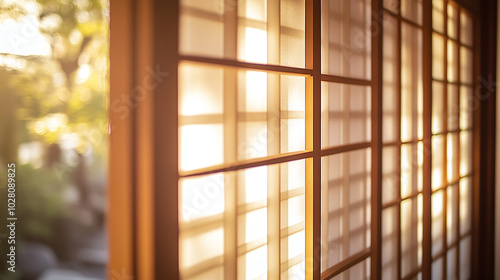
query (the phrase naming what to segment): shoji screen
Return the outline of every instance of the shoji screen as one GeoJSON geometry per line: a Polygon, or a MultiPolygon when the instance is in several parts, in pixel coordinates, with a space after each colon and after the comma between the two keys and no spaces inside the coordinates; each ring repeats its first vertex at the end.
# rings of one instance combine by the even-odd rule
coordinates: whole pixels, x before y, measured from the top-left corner
{"type": "Polygon", "coordinates": [[[453,2],[441,0],[433,0],[433,6],[432,61],[433,65],[432,76],[432,194],[431,202],[432,212],[432,255],[433,259],[432,268],[433,279],[469,279],[470,274],[472,183],[472,114],[474,99],[473,95],[472,58],[472,21],[470,15],[463,9],[453,2]]]}
{"type": "Polygon", "coordinates": [[[371,2],[364,0],[323,0],[321,34],[322,43],[321,134],[322,152],[321,171],[322,175],[321,196],[321,234],[322,240],[321,263],[322,278],[329,279],[370,279],[371,201],[371,87],[371,2]]]}
{"type": "Polygon", "coordinates": [[[180,203],[180,270],[182,279],[305,279],[305,217],[306,159],[313,154],[305,150],[306,78],[312,71],[305,69],[305,0],[248,0],[230,1],[182,0],[180,19],[180,49],[182,61],[179,66],[179,162],[181,179],[179,183],[180,203]]]}
{"type": "Polygon", "coordinates": [[[383,28],[383,162],[382,201],[383,205],[382,216],[382,279],[421,279],[423,227],[423,115],[423,75],[422,62],[423,58],[422,1],[401,1],[401,3],[384,1],[383,28]]]}
{"type": "Polygon", "coordinates": [[[382,238],[383,242],[382,263],[382,279],[422,279],[424,227],[431,228],[431,269],[432,279],[470,279],[470,237],[472,194],[471,184],[472,166],[472,112],[473,108],[472,83],[472,21],[468,13],[452,1],[432,0],[432,73],[422,69],[423,50],[422,45],[423,20],[422,1],[384,1],[383,40],[383,135],[382,238]],[[431,139],[430,144],[423,141],[423,81],[426,77],[432,80],[431,139]],[[424,197],[423,187],[423,153],[431,153],[431,197],[424,197]],[[424,200],[431,202],[431,223],[423,225],[423,208],[424,200]]]}
{"type": "Polygon", "coordinates": [[[179,107],[179,227],[180,271],[182,279],[302,279],[315,263],[320,268],[322,279],[371,279],[372,266],[380,256],[382,279],[424,279],[424,264],[431,265],[433,278],[468,278],[470,265],[472,106],[472,22],[467,12],[454,3],[445,0],[433,1],[432,18],[432,71],[424,68],[424,0],[320,0],[321,10],[310,11],[312,0],[181,0],[180,19],[179,107]],[[371,46],[382,40],[382,57],[374,57],[371,46]],[[383,13],[381,23],[371,12],[382,1],[383,13]],[[424,161],[430,153],[432,157],[431,168],[424,170],[424,161]],[[373,134],[382,135],[381,157],[377,155],[380,138],[372,139],[373,134]],[[432,108],[424,107],[424,98],[432,98],[432,108]],[[382,72],[373,73],[378,60],[382,63],[382,72]],[[431,205],[431,214],[424,217],[424,205],[431,205]],[[382,176],[381,185],[373,179],[380,170],[382,176]],[[433,125],[424,122],[424,111],[428,113],[433,125]],[[424,90],[425,81],[432,81],[432,90],[424,90]],[[432,133],[432,143],[425,143],[424,137],[432,133]],[[431,229],[431,236],[424,240],[425,229],[431,229]],[[382,93],[373,86],[382,81],[382,93]],[[320,194],[310,197],[311,191],[320,189],[320,194]],[[321,44],[321,51],[314,52],[312,47],[321,44]],[[311,228],[321,229],[311,238],[311,228]],[[382,112],[375,107],[382,99],[382,112]],[[311,243],[322,246],[311,251],[311,243]],[[375,127],[381,112],[382,124],[375,127]],[[423,254],[432,251],[432,260],[423,254]],[[379,213],[382,220],[372,221],[379,213]],[[311,57],[316,58],[314,67],[310,62],[311,57]],[[381,190],[381,202],[375,200],[381,190]],[[432,179],[425,185],[424,178],[432,179]]]}

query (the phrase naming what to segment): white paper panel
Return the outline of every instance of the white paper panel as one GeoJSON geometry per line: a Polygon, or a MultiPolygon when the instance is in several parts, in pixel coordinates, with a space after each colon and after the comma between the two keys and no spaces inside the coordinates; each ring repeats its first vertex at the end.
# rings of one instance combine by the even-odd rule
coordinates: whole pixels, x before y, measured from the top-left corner
{"type": "Polygon", "coordinates": [[[408,24],[402,23],[402,70],[401,74],[402,78],[401,83],[402,88],[401,105],[401,141],[407,141],[423,138],[423,95],[422,72],[422,31],[408,24]]]}
{"type": "Polygon", "coordinates": [[[323,158],[322,165],[323,170],[328,170],[328,172],[323,172],[322,180],[323,184],[322,191],[322,196],[328,199],[322,206],[322,216],[327,219],[327,223],[322,223],[323,232],[328,238],[327,240],[328,244],[323,245],[327,250],[328,254],[322,257],[327,260],[322,267],[323,271],[348,257],[369,247],[370,243],[370,187],[371,189],[370,178],[371,162],[369,149],[365,149],[346,153],[338,154],[323,158]]]}
{"type": "Polygon", "coordinates": [[[322,73],[327,74],[364,79],[371,79],[371,30],[370,28],[372,19],[370,1],[364,0],[322,0],[322,73]]]}
{"type": "Polygon", "coordinates": [[[330,83],[323,82],[322,87],[322,103],[328,103],[328,114],[323,114],[322,122],[327,131],[322,131],[324,142],[323,140],[322,147],[343,145],[352,143],[369,142],[371,138],[371,91],[370,87],[330,83]],[[327,133],[327,137],[323,134],[327,133]]]}

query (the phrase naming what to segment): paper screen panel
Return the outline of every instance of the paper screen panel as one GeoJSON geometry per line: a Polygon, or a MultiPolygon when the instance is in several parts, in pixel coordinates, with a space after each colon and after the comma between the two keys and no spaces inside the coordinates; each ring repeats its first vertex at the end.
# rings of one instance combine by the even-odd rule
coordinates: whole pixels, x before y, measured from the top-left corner
{"type": "Polygon", "coordinates": [[[370,178],[371,162],[369,149],[364,149],[346,153],[338,154],[322,158],[322,170],[328,170],[328,172],[322,172],[322,196],[325,197],[326,203],[322,205],[322,218],[327,219],[327,223],[322,222],[322,231],[327,237],[326,244],[323,245],[322,263],[324,264],[321,269],[323,271],[352,255],[362,251],[370,246],[370,213],[371,209],[370,202],[370,178]]]}
{"type": "Polygon", "coordinates": [[[446,278],[444,277],[443,276],[443,258],[441,257],[432,262],[431,280],[441,280],[446,278]]]}
{"type": "Polygon", "coordinates": [[[460,234],[462,235],[467,233],[471,230],[472,220],[472,182],[471,177],[466,177],[461,179],[459,183],[460,201],[460,209],[459,213],[460,225],[460,234]]]}
{"type": "Polygon", "coordinates": [[[444,53],[445,41],[443,36],[439,34],[435,33],[433,33],[432,38],[432,77],[439,80],[444,80],[444,65],[446,58],[444,57],[444,53]]]}
{"type": "Polygon", "coordinates": [[[281,142],[280,149],[282,153],[299,151],[305,149],[305,78],[303,77],[281,75],[280,80],[280,116],[281,128],[276,127],[272,129],[279,129],[281,136],[281,142]]]}
{"type": "Polygon", "coordinates": [[[214,229],[204,231],[201,233],[195,234],[181,233],[179,237],[179,241],[181,249],[179,259],[182,279],[190,279],[203,278],[216,275],[220,277],[223,275],[223,254],[224,248],[223,244],[224,236],[224,232],[222,226],[214,229]]]}
{"type": "Polygon", "coordinates": [[[257,71],[241,70],[198,63],[182,63],[179,68],[179,136],[180,154],[179,159],[180,169],[184,171],[193,170],[236,161],[256,158],[305,149],[305,78],[300,76],[291,76],[257,71]],[[271,79],[278,83],[270,83],[271,79]]]}
{"type": "Polygon", "coordinates": [[[304,279],[304,269],[305,239],[305,188],[305,160],[300,160],[277,165],[263,166],[232,172],[186,178],[179,181],[180,195],[180,267],[182,279],[233,279],[227,272],[236,271],[237,279],[267,279],[270,261],[278,260],[281,265],[281,271],[276,271],[285,279],[298,279],[304,279]],[[269,219],[277,219],[275,224],[269,219]]]}
{"type": "Polygon", "coordinates": [[[179,48],[181,53],[185,54],[205,56],[220,58],[224,57],[224,40],[236,40],[236,38],[225,38],[224,29],[224,24],[225,0],[206,1],[200,0],[182,0],[180,3],[180,27],[179,48]]]}
{"type": "Polygon", "coordinates": [[[405,18],[410,20],[420,25],[422,24],[422,0],[401,0],[401,15],[405,18]]]}
{"type": "Polygon", "coordinates": [[[281,196],[280,217],[280,237],[281,275],[281,279],[304,279],[305,275],[305,161],[302,160],[280,165],[280,177],[281,185],[280,190],[281,196]]]}
{"type": "Polygon", "coordinates": [[[472,128],[472,121],[473,111],[477,108],[478,104],[478,100],[473,97],[473,91],[472,87],[466,86],[460,86],[460,117],[459,115],[460,123],[460,129],[463,130],[472,128]]]}
{"type": "Polygon", "coordinates": [[[457,163],[458,159],[459,143],[458,133],[448,133],[447,138],[447,182],[451,182],[459,177],[458,167],[457,163]]]}
{"type": "Polygon", "coordinates": [[[440,32],[440,33],[444,33],[444,1],[442,0],[432,0],[432,7],[433,5],[432,14],[432,26],[434,30],[440,32]]]}
{"type": "Polygon", "coordinates": [[[235,59],[248,62],[278,64],[296,67],[304,67],[305,61],[305,6],[304,1],[254,0],[218,0],[214,1],[182,0],[180,12],[180,39],[179,48],[181,54],[218,58],[235,59]]]}
{"type": "Polygon", "coordinates": [[[462,10],[461,14],[460,15],[460,30],[461,34],[460,35],[460,42],[466,45],[471,46],[473,45],[473,22],[471,18],[468,13],[462,10]]]}
{"type": "Polygon", "coordinates": [[[399,11],[400,5],[398,0],[383,0],[383,7],[388,10],[396,14],[400,12],[399,11]]]}
{"type": "Polygon", "coordinates": [[[398,245],[398,234],[399,230],[398,225],[398,207],[390,207],[383,210],[382,213],[382,279],[392,280],[395,279],[399,279],[398,275],[398,264],[399,260],[397,255],[399,246],[398,245]]]}
{"type": "Polygon", "coordinates": [[[446,279],[457,279],[456,270],[457,247],[452,247],[454,248],[449,248],[447,252],[447,272],[446,270],[447,275],[446,279]]]}
{"type": "Polygon", "coordinates": [[[462,46],[460,49],[460,78],[461,82],[466,84],[468,85],[472,85],[473,80],[473,76],[472,51],[462,46]]]}
{"type": "Polygon", "coordinates": [[[432,159],[432,170],[431,174],[432,180],[432,190],[435,190],[439,188],[444,184],[446,179],[445,174],[444,157],[443,153],[444,145],[444,139],[443,135],[437,135],[432,137],[431,141],[432,159]]]}
{"type": "Polygon", "coordinates": [[[299,67],[303,68],[305,65],[305,0],[281,0],[280,21],[281,19],[280,36],[281,64],[286,66],[299,67]]]}
{"type": "Polygon", "coordinates": [[[399,82],[400,76],[397,55],[399,51],[400,47],[397,40],[398,34],[397,25],[398,23],[396,19],[388,14],[384,14],[383,17],[384,22],[383,27],[384,42],[383,47],[383,62],[382,66],[383,70],[383,76],[382,101],[383,113],[382,134],[383,142],[396,142],[399,138],[399,130],[398,128],[400,115],[399,114],[399,91],[400,93],[399,82]]]}
{"type": "Polygon", "coordinates": [[[402,93],[401,100],[401,141],[407,141],[423,138],[423,96],[422,73],[422,34],[421,30],[403,22],[402,27],[402,54],[401,89],[402,93]]]}
{"type": "Polygon", "coordinates": [[[404,277],[415,270],[421,265],[422,259],[422,232],[423,228],[422,219],[423,198],[421,193],[418,196],[413,198],[404,200],[401,204],[401,265],[402,273],[401,277],[404,277]]]}
{"type": "Polygon", "coordinates": [[[231,181],[232,173],[224,174],[220,173],[218,174],[182,179],[179,182],[179,198],[180,202],[179,209],[179,244],[180,248],[179,255],[179,266],[182,279],[206,279],[210,277],[215,277],[222,279],[224,271],[224,255],[225,251],[224,240],[227,234],[224,222],[225,198],[225,192],[233,186],[226,184],[231,181]]]}
{"type": "Polygon", "coordinates": [[[472,171],[472,132],[470,131],[464,131],[460,132],[460,176],[464,176],[469,175],[472,171]]]}
{"type": "Polygon", "coordinates": [[[443,122],[444,114],[443,110],[444,106],[443,101],[444,103],[444,84],[440,82],[434,81],[432,84],[432,133],[434,134],[442,132],[444,131],[443,122]]]}
{"type": "Polygon", "coordinates": [[[458,33],[458,10],[456,6],[450,3],[449,3],[447,8],[448,18],[447,26],[448,32],[447,34],[449,38],[457,39],[458,33]]]}
{"type": "Polygon", "coordinates": [[[431,202],[432,222],[431,226],[432,238],[432,255],[435,256],[442,251],[444,247],[443,240],[444,231],[443,227],[443,223],[445,218],[443,209],[444,201],[444,190],[439,190],[431,195],[431,202]]]}
{"type": "Polygon", "coordinates": [[[365,280],[370,279],[370,263],[371,259],[369,258],[356,264],[347,270],[332,278],[334,280],[351,280],[349,279],[365,280]]]}
{"type": "Polygon", "coordinates": [[[422,280],[422,274],[420,271],[415,277],[411,278],[411,280],[422,280]]]}
{"type": "Polygon", "coordinates": [[[447,119],[447,126],[449,131],[454,131],[459,129],[459,113],[460,109],[459,100],[459,87],[456,85],[452,84],[448,84],[447,97],[447,113],[446,111],[447,119]]]}
{"type": "Polygon", "coordinates": [[[323,114],[322,122],[325,129],[322,132],[324,140],[322,144],[323,147],[343,145],[352,143],[369,142],[371,138],[371,87],[322,82],[322,104],[328,104],[328,114],[323,114]],[[327,138],[324,134],[328,134],[327,138]]]}
{"type": "Polygon", "coordinates": [[[447,188],[447,237],[448,247],[452,244],[457,241],[458,237],[457,226],[459,218],[459,210],[458,205],[459,201],[458,192],[458,184],[454,184],[447,188]]]}
{"type": "Polygon", "coordinates": [[[185,170],[190,170],[220,164],[224,162],[223,145],[224,133],[223,120],[224,116],[223,107],[223,86],[224,69],[220,67],[192,64],[182,64],[179,68],[179,134],[180,154],[179,161],[180,169],[185,170]],[[200,153],[205,156],[199,157],[200,153]]]}
{"type": "Polygon", "coordinates": [[[410,196],[422,190],[423,182],[423,147],[422,141],[414,144],[405,144],[401,146],[400,174],[401,186],[400,192],[402,198],[410,196]]]}
{"type": "MultiPolygon", "coordinates": [[[[447,78],[448,82],[457,82],[458,80],[458,46],[454,41],[450,40],[448,40],[447,47],[447,78]]],[[[462,66],[461,69],[459,70],[462,70],[462,66]]],[[[472,65],[467,65],[470,66],[472,65]]],[[[461,75],[462,77],[462,72],[461,75]]]]}
{"type": "Polygon", "coordinates": [[[470,279],[471,275],[471,269],[470,271],[471,263],[471,238],[470,236],[465,238],[460,241],[460,280],[465,280],[470,279]]]}
{"type": "Polygon", "coordinates": [[[400,170],[400,158],[399,147],[395,146],[389,146],[383,148],[382,153],[382,204],[392,202],[399,198],[400,170]]]}
{"type": "Polygon", "coordinates": [[[322,0],[322,73],[333,75],[364,79],[371,79],[371,8],[370,1],[364,0],[322,0]]]}

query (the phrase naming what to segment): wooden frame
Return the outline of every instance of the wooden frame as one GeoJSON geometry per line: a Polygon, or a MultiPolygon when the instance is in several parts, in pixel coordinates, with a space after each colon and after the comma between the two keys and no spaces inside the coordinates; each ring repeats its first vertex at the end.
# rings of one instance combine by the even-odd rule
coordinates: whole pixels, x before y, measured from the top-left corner
{"type": "Polygon", "coordinates": [[[474,95],[479,104],[478,109],[474,111],[474,149],[473,172],[478,175],[474,176],[472,243],[472,275],[478,279],[494,279],[494,256],[495,232],[494,228],[495,222],[495,168],[496,114],[496,88],[488,77],[496,77],[497,24],[497,1],[489,1],[483,0],[475,4],[473,17],[476,24],[474,28],[474,41],[476,45],[473,53],[474,57],[474,77],[478,77],[474,81],[474,95]]]}
{"type": "MultiPolygon", "coordinates": [[[[434,135],[431,130],[432,82],[447,82],[432,78],[432,33],[436,33],[461,46],[459,39],[446,38],[446,18],[444,34],[432,30],[432,1],[423,1],[423,19],[420,25],[384,8],[382,0],[372,0],[372,25],[380,25],[384,13],[398,19],[398,45],[401,46],[401,22],[422,29],[423,44],[424,130],[423,139],[390,143],[382,143],[382,68],[383,30],[371,39],[371,81],[321,73],[321,0],[306,0],[306,59],[304,68],[243,62],[233,60],[178,55],[179,21],[179,1],[145,0],[126,0],[111,2],[111,58],[109,208],[110,260],[107,273],[110,279],[124,274],[133,275],[140,279],[179,279],[178,218],[178,179],[304,159],[306,163],[306,257],[306,279],[329,279],[370,257],[371,261],[371,279],[382,279],[382,210],[391,207],[397,207],[399,224],[401,201],[417,197],[418,192],[388,203],[382,204],[382,147],[421,143],[426,146],[434,135]],[[178,65],[180,61],[198,62],[238,68],[302,76],[306,77],[306,150],[185,172],[178,172],[178,65]],[[369,249],[349,257],[322,273],[320,267],[321,241],[321,157],[366,148],[371,148],[371,244],[369,249]],[[321,148],[321,81],[371,87],[371,142],[321,148]],[[123,97],[134,98],[134,88],[141,85],[149,70],[158,68],[166,74],[163,81],[145,91],[147,97],[140,102],[133,102],[128,105],[127,115],[114,109],[113,104],[123,102],[123,97]]],[[[473,139],[474,145],[474,166],[472,174],[474,195],[472,232],[466,234],[472,236],[472,275],[481,279],[493,279],[494,204],[494,140],[495,122],[491,121],[496,109],[492,101],[481,99],[479,110],[474,111],[473,139]]],[[[459,3],[471,11],[475,21],[474,44],[474,77],[495,75],[496,25],[496,4],[483,0],[477,7],[469,3],[459,3]],[[486,15],[479,20],[481,11],[486,15]]],[[[437,256],[431,256],[431,195],[458,182],[462,177],[456,178],[435,190],[431,188],[432,154],[429,150],[423,154],[423,250],[422,265],[405,278],[411,278],[422,272],[422,279],[431,279],[432,261],[442,256],[446,268],[446,251],[453,246],[459,248],[459,240],[447,245],[445,223],[443,236],[445,247],[437,256]]],[[[483,86],[476,94],[476,99],[489,94],[494,98],[494,92],[483,86]]],[[[444,133],[457,133],[461,130],[449,130],[443,118],[444,133]]],[[[401,70],[401,50],[397,54],[400,74],[401,70]]],[[[398,275],[401,279],[401,263],[398,261],[398,275]]],[[[474,80],[471,86],[478,87],[480,81],[474,80]]],[[[446,209],[448,201],[445,193],[443,201],[446,209]]],[[[227,270],[228,275],[236,275],[234,270],[227,270]]],[[[396,238],[401,245],[401,231],[396,238]]],[[[396,114],[401,115],[400,104],[396,114]]],[[[401,260],[401,247],[397,257],[401,260]]],[[[457,274],[459,252],[457,248],[457,274]]],[[[270,221],[277,218],[270,214],[270,221]]],[[[273,271],[274,278],[280,272],[273,271]]]]}
{"type": "Polygon", "coordinates": [[[142,279],[178,279],[178,223],[177,196],[178,166],[177,119],[178,4],[178,1],[136,0],[122,0],[110,3],[111,22],[110,53],[111,66],[110,77],[110,107],[109,111],[110,133],[110,160],[108,202],[108,228],[110,259],[108,266],[108,279],[131,277],[142,279]],[[175,206],[165,211],[165,205],[175,206]]]}

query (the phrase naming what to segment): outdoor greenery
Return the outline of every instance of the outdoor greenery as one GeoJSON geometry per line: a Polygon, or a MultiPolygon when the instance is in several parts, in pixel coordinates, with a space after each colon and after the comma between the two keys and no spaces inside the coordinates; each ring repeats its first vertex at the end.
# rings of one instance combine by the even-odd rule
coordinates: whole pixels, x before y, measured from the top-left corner
{"type": "MultiPolygon", "coordinates": [[[[17,230],[18,237],[49,241],[53,233],[52,221],[72,214],[65,195],[65,190],[74,183],[74,176],[83,154],[93,160],[85,164],[87,172],[105,177],[107,144],[108,50],[109,3],[105,0],[22,0],[18,1],[0,0],[0,25],[10,21],[23,22],[27,30],[38,33],[45,37],[51,49],[47,55],[26,55],[14,53],[0,53],[0,181],[0,205],[6,205],[6,175],[7,163],[15,161],[17,168],[17,215],[22,224],[17,230]],[[19,149],[25,143],[38,143],[42,150],[37,159],[32,159],[28,162],[20,162],[19,149]]],[[[0,34],[14,46],[23,47],[30,42],[30,32],[19,34],[0,34]]],[[[5,220],[7,209],[0,209],[0,219],[5,220]]],[[[0,248],[6,244],[0,237],[0,248]]]]}

